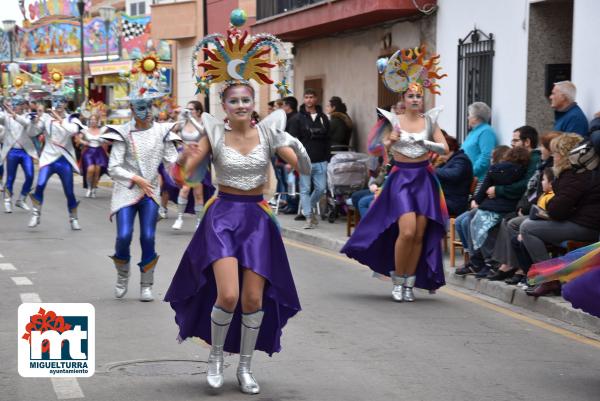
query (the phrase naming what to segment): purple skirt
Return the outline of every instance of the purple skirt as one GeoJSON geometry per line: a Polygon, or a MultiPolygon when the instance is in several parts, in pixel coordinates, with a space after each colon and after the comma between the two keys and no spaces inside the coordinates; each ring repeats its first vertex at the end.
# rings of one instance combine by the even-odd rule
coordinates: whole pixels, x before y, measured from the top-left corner
{"type": "Polygon", "coordinates": [[[573,307],[581,309],[586,312],[600,318],[600,269],[594,269],[563,285],[562,290],[562,296],[571,303],[573,307]]]}
{"type": "MultiPolygon", "coordinates": [[[[161,187],[161,192],[167,192],[169,196],[169,200],[174,203],[177,204],[180,188],[165,169],[162,163],[159,166],[159,172],[163,180],[163,183],[161,187]]],[[[208,172],[202,181],[203,189],[203,197],[205,205],[215,192],[215,188],[212,184],[210,172],[208,172]]],[[[185,213],[191,214],[195,214],[195,198],[192,190],[188,192],[188,200],[186,206],[185,213]]]]}
{"type": "Polygon", "coordinates": [[[92,165],[97,165],[101,167],[101,171],[100,176],[107,173],[108,161],[108,157],[103,147],[86,147],[83,151],[81,157],[81,169],[83,177],[83,184],[84,188],[88,188],[87,177],[87,169],[92,165]]]}
{"type": "Polygon", "coordinates": [[[423,289],[434,290],[445,284],[441,241],[445,235],[448,217],[444,199],[438,182],[433,174],[429,161],[413,163],[396,163],[381,192],[362,219],[351,237],[342,249],[341,252],[367,266],[377,273],[387,276],[395,270],[394,247],[399,234],[398,219],[403,215],[411,212],[428,217],[428,222],[423,241],[422,253],[417,265],[415,286],[423,289]]]}
{"type": "MultiPolygon", "coordinates": [[[[216,300],[217,292],[212,263],[226,257],[235,257],[240,267],[240,290],[242,286],[242,268],[250,269],[266,279],[263,300],[264,317],[257,341],[256,349],[263,351],[270,355],[281,350],[280,340],[284,326],[301,308],[280,232],[273,215],[261,196],[243,196],[220,193],[207,204],[205,214],[184,254],[165,297],[175,312],[175,321],[179,327],[179,339],[182,341],[190,337],[198,337],[211,344],[211,312],[216,300]]],[[[224,346],[226,352],[239,353],[241,328],[241,308],[238,303],[224,346]]]]}

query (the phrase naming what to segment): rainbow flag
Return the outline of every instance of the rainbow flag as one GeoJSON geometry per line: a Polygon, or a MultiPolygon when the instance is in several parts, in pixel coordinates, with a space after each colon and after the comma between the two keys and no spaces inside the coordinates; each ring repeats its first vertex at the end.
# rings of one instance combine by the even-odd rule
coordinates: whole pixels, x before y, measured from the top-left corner
{"type": "Polygon", "coordinates": [[[600,268],[600,242],[598,242],[572,251],[563,256],[534,264],[529,271],[528,276],[528,282],[532,285],[537,285],[548,281],[559,280],[564,283],[571,281],[580,276],[593,270],[600,268]]]}

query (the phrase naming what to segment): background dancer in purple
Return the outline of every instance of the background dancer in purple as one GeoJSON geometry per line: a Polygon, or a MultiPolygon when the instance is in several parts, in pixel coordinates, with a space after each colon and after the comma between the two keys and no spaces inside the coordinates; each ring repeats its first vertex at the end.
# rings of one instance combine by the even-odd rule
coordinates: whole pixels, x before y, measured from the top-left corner
{"type": "Polygon", "coordinates": [[[437,93],[435,84],[430,79],[444,77],[438,74],[437,57],[426,60],[424,47],[400,50],[391,57],[384,72],[384,82],[388,88],[402,94],[406,110],[404,114],[398,115],[382,110],[378,110],[391,122],[392,132],[383,135],[379,139],[393,155],[393,167],[380,194],[375,200],[351,237],[341,251],[350,257],[368,266],[378,274],[392,277],[393,285],[393,300],[411,302],[415,300],[413,290],[414,286],[434,291],[445,283],[442,261],[441,241],[445,233],[448,214],[442,192],[429,160],[429,153],[447,154],[448,150],[444,137],[436,122],[439,111],[435,109],[423,115],[424,89],[429,89],[431,93],[437,93]]]}
{"type": "MultiPolygon", "coordinates": [[[[283,110],[276,111],[256,125],[251,124],[255,93],[248,80],[253,79],[260,83],[272,83],[268,77],[268,55],[272,48],[280,58],[284,51],[281,42],[271,35],[263,34],[253,37],[232,27],[227,36],[218,34],[206,37],[196,47],[194,66],[204,53],[209,56],[200,65],[215,82],[226,81],[222,94],[222,102],[231,130],[225,131],[224,122],[204,112],[202,119],[207,135],[201,138],[199,144],[190,144],[183,153],[174,172],[179,181],[190,178],[210,153],[215,171],[219,193],[208,202],[200,225],[185,252],[165,298],[176,312],[175,320],[179,327],[179,340],[197,336],[212,345],[208,360],[207,382],[212,388],[220,388],[223,384],[224,352],[240,353],[237,377],[242,393],[259,394],[260,388],[252,373],[251,362],[255,348],[271,355],[281,350],[280,339],[285,323],[301,309],[283,243],[274,215],[263,197],[272,157],[276,154],[304,174],[310,174],[310,160],[302,144],[284,131],[286,116],[283,110]],[[243,61],[237,58],[237,49],[248,49],[243,61]]],[[[197,73],[199,84],[204,86],[211,78],[197,73]]]]}
{"type": "Polygon", "coordinates": [[[107,172],[108,164],[108,156],[104,146],[105,141],[100,137],[101,133],[101,123],[99,115],[92,113],[88,120],[88,128],[82,131],[81,144],[85,146],[82,152],[81,159],[82,174],[84,179],[83,186],[87,189],[86,198],[95,198],[99,180],[102,175],[107,172]]]}

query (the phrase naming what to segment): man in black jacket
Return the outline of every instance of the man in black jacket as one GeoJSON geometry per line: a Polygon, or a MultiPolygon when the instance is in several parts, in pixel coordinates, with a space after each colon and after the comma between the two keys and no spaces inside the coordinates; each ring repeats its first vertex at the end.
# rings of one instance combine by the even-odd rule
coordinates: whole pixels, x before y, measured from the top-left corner
{"type": "Polygon", "coordinates": [[[299,112],[300,126],[299,138],[307,151],[312,163],[312,170],[311,175],[300,175],[300,198],[302,210],[302,215],[297,216],[295,220],[308,220],[305,228],[309,229],[317,227],[318,220],[314,212],[317,203],[326,191],[327,179],[327,162],[330,156],[329,120],[318,104],[318,98],[315,90],[307,88],[304,93],[304,103],[301,107],[299,112]],[[315,189],[311,192],[311,182],[315,189]]]}

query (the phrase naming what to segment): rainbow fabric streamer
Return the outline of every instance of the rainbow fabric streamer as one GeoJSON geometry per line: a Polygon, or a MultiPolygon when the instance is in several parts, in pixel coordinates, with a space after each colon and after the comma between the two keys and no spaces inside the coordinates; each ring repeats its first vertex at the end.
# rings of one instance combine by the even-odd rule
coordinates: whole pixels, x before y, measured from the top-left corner
{"type": "Polygon", "coordinates": [[[262,201],[258,203],[259,207],[264,210],[279,230],[280,226],[278,221],[273,211],[266,200],[262,200],[262,201]]]}
{"type": "Polygon", "coordinates": [[[182,187],[184,186],[195,187],[201,185],[204,178],[208,170],[208,165],[209,161],[205,159],[195,170],[190,172],[186,171],[185,167],[175,163],[170,168],[169,173],[178,186],[182,187]]]}
{"type": "Polygon", "coordinates": [[[564,283],[571,281],[580,276],[593,270],[600,268],[600,242],[598,242],[572,251],[563,256],[544,261],[533,265],[528,274],[528,282],[532,285],[537,285],[548,281],[559,280],[564,283]]]}
{"type": "Polygon", "coordinates": [[[390,125],[386,118],[380,118],[377,122],[373,127],[370,132],[368,136],[368,154],[379,157],[383,157],[386,164],[388,163],[388,156],[383,143],[383,138],[386,133],[390,130],[390,125]]]}
{"type": "Polygon", "coordinates": [[[448,210],[447,205],[441,184],[436,174],[435,175],[435,170],[432,164],[429,164],[427,168],[429,172],[435,180],[438,191],[441,210],[444,221],[446,226],[446,230],[450,229],[449,228],[449,214],[448,210]]]}

